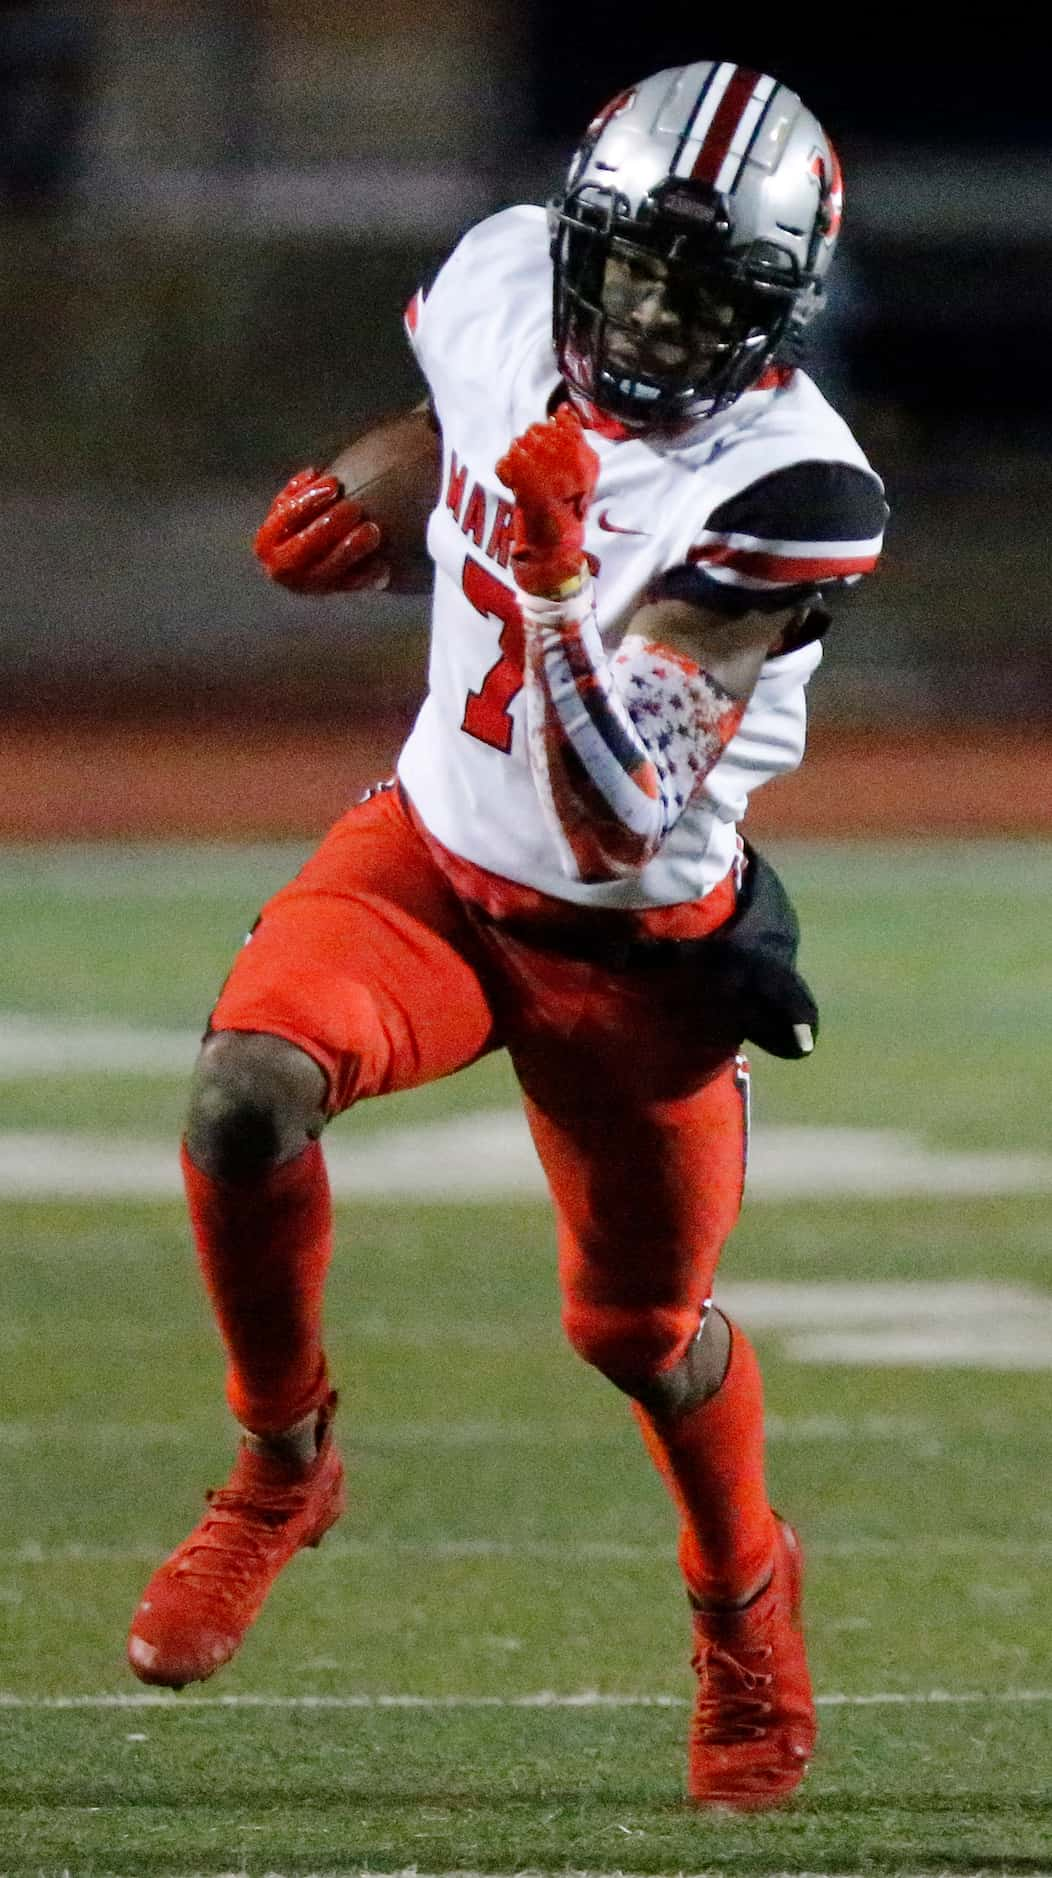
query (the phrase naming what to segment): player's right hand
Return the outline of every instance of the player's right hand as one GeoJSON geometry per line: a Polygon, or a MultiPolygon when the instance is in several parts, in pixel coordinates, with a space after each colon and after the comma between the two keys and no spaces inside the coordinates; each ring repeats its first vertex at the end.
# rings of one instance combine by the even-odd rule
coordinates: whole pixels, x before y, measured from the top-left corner
{"type": "Polygon", "coordinates": [[[379,552],[382,545],[382,530],[356,501],[347,497],[338,478],[309,466],[295,474],[275,498],[254,540],[254,553],[270,578],[291,591],[314,594],[342,591],[383,590],[390,581],[390,567],[379,552]]]}

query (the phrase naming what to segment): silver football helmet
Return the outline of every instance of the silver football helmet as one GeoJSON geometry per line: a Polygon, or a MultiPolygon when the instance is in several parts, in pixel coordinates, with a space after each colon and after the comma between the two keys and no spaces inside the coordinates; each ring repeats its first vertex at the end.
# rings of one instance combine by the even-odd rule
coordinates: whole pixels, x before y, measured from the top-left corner
{"type": "Polygon", "coordinates": [[[554,269],[554,342],[561,370],[571,390],[626,424],[646,429],[687,424],[724,408],[745,391],[810,320],[820,303],[843,215],[841,170],[832,144],[799,97],[776,79],[730,63],[702,61],[658,73],[617,97],[596,116],[574,156],[564,190],[548,204],[554,269]]]}

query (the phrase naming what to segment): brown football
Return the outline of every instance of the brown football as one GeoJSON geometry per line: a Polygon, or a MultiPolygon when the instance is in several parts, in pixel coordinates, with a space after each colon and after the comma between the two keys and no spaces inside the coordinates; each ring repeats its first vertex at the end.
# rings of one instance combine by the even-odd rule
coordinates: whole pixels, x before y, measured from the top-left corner
{"type": "Polygon", "coordinates": [[[341,451],[329,467],[329,472],[339,477],[348,496],[355,499],[384,532],[380,553],[391,565],[390,592],[416,593],[430,590],[433,570],[426,549],[426,525],[439,493],[442,445],[425,408],[415,410],[380,424],[341,451]]]}

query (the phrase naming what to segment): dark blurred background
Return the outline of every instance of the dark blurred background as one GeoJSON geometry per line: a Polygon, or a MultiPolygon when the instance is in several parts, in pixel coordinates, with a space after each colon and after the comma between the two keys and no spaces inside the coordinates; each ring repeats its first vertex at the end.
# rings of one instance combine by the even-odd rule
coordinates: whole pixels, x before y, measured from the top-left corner
{"type": "Polygon", "coordinates": [[[345,732],[388,726],[392,750],[421,693],[426,606],[406,600],[300,602],[269,588],[255,569],[248,542],[274,491],[303,462],[322,459],[369,420],[420,395],[399,320],[405,300],[466,225],[509,200],[542,200],[602,100],[645,72],[696,57],[725,57],[773,71],[801,92],[838,142],[846,175],[846,226],[828,312],[816,331],[812,371],[850,420],[887,484],[893,515],[884,572],[843,604],[813,704],[818,729],[952,731],[1041,744],[1052,694],[1046,518],[1052,494],[1048,281],[1052,272],[1052,134],[1042,60],[998,51],[990,33],[917,47],[870,18],[832,30],[824,15],[773,29],[700,26],[695,6],[566,6],[553,0],[386,0],[382,8],[286,0],[98,0],[92,5],[0,3],[0,261],[3,613],[0,665],[9,748],[19,726],[136,723],[158,737],[165,724],[326,725],[345,732]]]}

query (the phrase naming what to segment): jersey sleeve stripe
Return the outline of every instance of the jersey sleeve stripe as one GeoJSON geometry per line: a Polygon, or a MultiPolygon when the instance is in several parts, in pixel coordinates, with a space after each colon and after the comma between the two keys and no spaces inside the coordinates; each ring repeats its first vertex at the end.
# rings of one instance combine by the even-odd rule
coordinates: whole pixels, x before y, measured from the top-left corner
{"type": "Polygon", "coordinates": [[[872,571],[878,561],[880,545],[875,544],[851,544],[856,552],[803,554],[767,553],[733,548],[716,544],[689,550],[688,561],[692,564],[703,564],[714,576],[719,569],[739,577],[756,579],[770,585],[835,580],[872,571]]]}
{"type": "Polygon", "coordinates": [[[774,538],[740,532],[707,529],[700,531],[698,541],[690,551],[690,558],[722,557],[725,552],[762,554],[769,557],[838,559],[879,555],[883,540],[883,532],[866,537],[852,535],[833,538],[803,537],[774,538]]]}
{"type": "MultiPolygon", "coordinates": [[[[745,577],[726,567],[708,567],[696,563],[681,565],[660,577],[647,592],[652,600],[677,599],[731,618],[740,618],[753,611],[775,612],[813,600],[816,590],[815,582],[803,582],[796,585],[745,577]]],[[[859,576],[848,576],[842,584],[852,584],[859,576]]]]}
{"type": "Polygon", "coordinates": [[[695,571],[704,575],[709,581],[749,592],[790,595],[795,592],[812,592],[820,585],[856,582],[868,569],[832,568],[823,563],[821,572],[784,576],[752,570],[745,572],[723,565],[701,567],[695,564],[695,571]]]}

